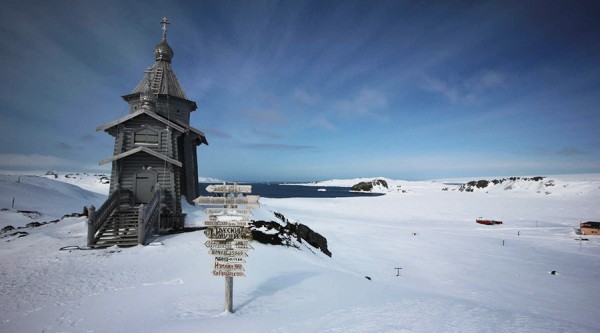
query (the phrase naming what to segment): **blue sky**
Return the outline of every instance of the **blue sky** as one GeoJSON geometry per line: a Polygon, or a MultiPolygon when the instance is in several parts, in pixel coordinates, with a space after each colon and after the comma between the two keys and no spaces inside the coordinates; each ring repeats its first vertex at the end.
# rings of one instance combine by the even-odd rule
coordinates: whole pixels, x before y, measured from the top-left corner
{"type": "Polygon", "coordinates": [[[191,125],[205,132],[210,145],[198,147],[200,176],[232,180],[299,181],[378,176],[400,179],[420,179],[600,172],[600,3],[596,1],[419,1],[26,1],[4,3],[0,12],[1,41],[0,68],[5,80],[1,87],[0,170],[40,169],[90,171],[101,170],[97,162],[112,155],[113,137],[94,128],[127,114],[127,105],[120,97],[131,92],[154,61],[152,50],[161,38],[160,18],[169,17],[168,41],[174,51],[173,68],[188,97],[199,104],[192,116],[191,125]]]}

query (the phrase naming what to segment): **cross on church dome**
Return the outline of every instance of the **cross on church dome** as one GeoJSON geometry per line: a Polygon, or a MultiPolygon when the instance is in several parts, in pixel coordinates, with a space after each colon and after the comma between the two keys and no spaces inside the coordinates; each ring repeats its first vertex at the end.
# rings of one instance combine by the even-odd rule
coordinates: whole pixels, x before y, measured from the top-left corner
{"type": "Polygon", "coordinates": [[[156,61],[162,60],[166,61],[170,63],[174,55],[174,52],[168,44],[166,38],[167,24],[171,24],[165,16],[160,22],[162,26],[162,39],[160,43],[154,48],[154,52],[156,61]]]}
{"type": "Polygon", "coordinates": [[[163,34],[162,37],[164,39],[166,39],[167,24],[171,24],[170,23],[166,17],[163,17],[161,21],[160,22],[162,25],[163,34]]]}

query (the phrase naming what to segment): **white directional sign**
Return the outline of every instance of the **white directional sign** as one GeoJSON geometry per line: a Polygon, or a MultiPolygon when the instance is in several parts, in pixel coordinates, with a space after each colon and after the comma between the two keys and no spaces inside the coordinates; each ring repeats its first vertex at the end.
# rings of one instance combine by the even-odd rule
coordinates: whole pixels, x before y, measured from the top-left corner
{"type": "Polygon", "coordinates": [[[219,262],[232,263],[232,262],[237,263],[246,263],[246,262],[243,258],[237,257],[217,257],[219,256],[215,257],[215,262],[219,262]]]}
{"type": "Polygon", "coordinates": [[[211,193],[251,193],[252,186],[250,185],[243,185],[231,184],[229,185],[208,185],[206,188],[207,191],[211,193]]]}
{"type": "Polygon", "coordinates": [[[196,204],[203,205],[221,205],[226,206],[239,205],[243,205],[256,208],[260,206],[258,203],[260,196],[254,195],[248,195],[243,197],[221,197],[201,196],[193,200],[196,204]]]}
{"type": "Polygon", "coordinates": [[[243,264],[239,263],[223,263],[215,262],[214,265],[214,269],[234,271],[245,271],[243,264]]]}
{"type": "Polygon", "coordinates": [[[243,272],[239,271],[218,270],[217,270],[213,270],[212,272],[213,276],[228,277],[245,277],[245,275],[243,272]]]}
{"type": "Polygon", "coordinates": [[[206,215],[213,215],[217,216],[222,215],[243,216],[248,216],[252,214],[252,209],[246,208],[208,208],[204,210],[204,211],[206,215]]]}
{"type": "Polygon", "coordinates": [[[249,250],[245,249],[238,249],[234,250],[228,249],[210,249],[209,252],[210,255],[224,257],[248,257],[247,253],[245,253],[249,250]]]}
{"type": "Polygon", "coordinates": [[[250,245],[249,241],[243,240],[239,241],[233,241],[213,240],[209,240],[205,242],[205,246],[209,248],[213,248],[215,249],[219,248],[224,249],[251,249],[249,250],[255,249],[250,245]]]}
{"type": "Polygon", "coordinates": [[[209,221],[205,221],[204,224],[209,227],[215,227],[220,226],[227,227],[225,226],[236,227],[248,227],[249,225],[249,221],[247,220],[240,220],[220,221],[215,221],[211,220],[209,221]]]}
{"type": "Polygon", "coordinates": [[[252,238],[251,232],[248,228],[240,227],[210,227],[203,232],[208,238],[213,239],[221,239],[225,240],[230,239],[239,239],[248,240],[252,238]]]}
{"type": "Polygon", "coordinates": [[[237,277],[245,276],[243,272],[245,271],[243,264],[239,263],[227,263],[215,262],[214,265],[213,275],[220,276],[229,276],[234,277],[239,276],[237,277]]]}

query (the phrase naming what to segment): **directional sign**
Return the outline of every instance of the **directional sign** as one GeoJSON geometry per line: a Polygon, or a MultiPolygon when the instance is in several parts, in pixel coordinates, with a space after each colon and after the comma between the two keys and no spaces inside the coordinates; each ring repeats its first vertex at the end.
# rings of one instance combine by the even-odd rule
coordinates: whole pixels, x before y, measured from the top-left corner
{"type": "Polygon", "coordinates": [[[221,227],[219,226],[228,227],[226,226],[235,227],[248,227],[249,225],[249,221],[247,220],[235,220],[225,221],[209,220],[211,221],[206,221],[203,223],[207,226],[212,227],[221,227]]]}
{"type": "Polygon", "coordinates": [[[209,248],[211,248],[218,249],[216,248],[225,249],[246,249],[253,250],[254,248],[250,245],[249,241],[233,241],[213,240],[209,240],[205,242],[205,246],[209,248]]]}
{"type": "Polygon", "coordinates": [[[245,274],[242,272],[235,271],[219,270],[213,270],[212,272],[213,276],[228,277],[245,277],[245,274]]]}
{"type": "Polygon", "coordinates": [[[215,262],[214,265],[214,269],[216,270],[220,270],[239,271],[245,271],[243,264],[239,263],[225,263],[215,262]]]}
{"type": "Polygon", "coordinates": [[[243,216],[247,216],[252,214],[252,209],[231,208],[208,208],[204,210],[205,214],[209,215],[216,215],[214,216],[224,215],[243,216]]]}
{"type": "Polygon", "coordinates": [[[238,249],[234,250],[228,249],[209,249],[209,254],[214,256],[231,257],[248,257],[247,253],[245,253],[249,250],[245,249],[238,249]]]}
{"type": "Polygon", "coordinates": [[[230,239],[237,239],[250,240],[252,237],[251,231],[247,228],[239,227],[210,227],[203,232],[208,238],[213,239],[221,239],[225,240],[230,239]]]}
{"type": "Polygon", "coordinates": [[[215,261],[218,262],[233,263],[231,262],[238,263],[246,263],[246,262],[243,258],[235,257],[221,257],[217,256],[216,258],[215,256],[215,261]]]}
{"type": "Polygon", "coordinates": [[[224,205],[222,206],[231,205],[243,205],[256,208],[259,207],[258,202],[261,196],[255,195],[248,195],[243,197],[221,197],[201,196],[193,200],[196,204],[203,205],[224,205]]]}
{"type": "Polygon", "coordinates": [[[250,185],[236,185],[238,184],[227,185],[223,184],[225,185],[208,185],[206,188],[207,191],[211,193],[251,193],[252,186],[250,185]]]}
{"type": "Polygon", "coordinates": [[[254,250],[254,248],[250,245],[249,241],[236,241],[238,240],[231,242],[230,246],[234,249],[241,249],[254,250]]]}

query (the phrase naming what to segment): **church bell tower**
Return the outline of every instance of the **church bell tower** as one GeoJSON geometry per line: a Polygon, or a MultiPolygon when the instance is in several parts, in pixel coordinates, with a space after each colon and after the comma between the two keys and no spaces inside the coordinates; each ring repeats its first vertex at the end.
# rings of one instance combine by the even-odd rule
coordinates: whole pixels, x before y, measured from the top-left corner
{"type": "Polygon", "coordinates": [[[122,211],[149,204],[156,195],[160,196],[159,212],[160,224],[154,228],[160,231],[183,228],[185,217],[182,211],[181,202],[183,198],[191,204],[193,199],[198,196],[198,183],[197,146],[208,143],[203,132],[190,126],[190,116],[197,108],[196,103],[188,98],[178,81],[171,65],[175,54],[167,41],[167,26],[170,22],[164,17],[160,22],[162,26],[162,38],[154,49],[155,63],[145,71],[142,79],[131,93],[122,97],[128,104],[128,114],[110,123],[98,127],[96,131],[104,131],[115,138],[114,155],[99,162],[101,164],[112,163],[110,196],[119,191],[120,203],[116,209],[122,211]]]}

